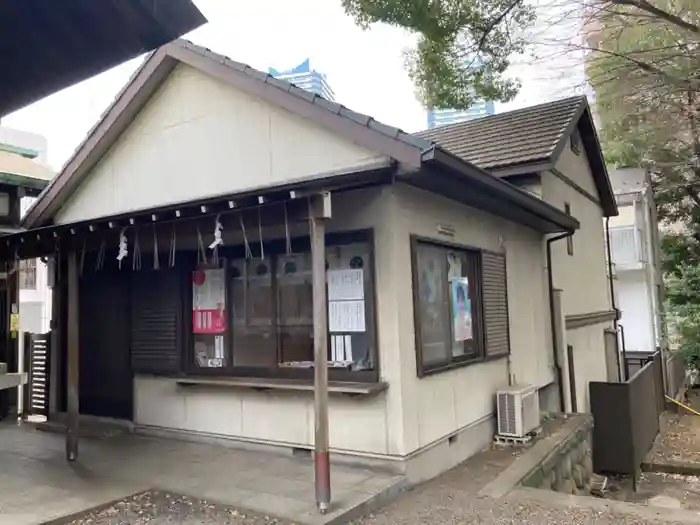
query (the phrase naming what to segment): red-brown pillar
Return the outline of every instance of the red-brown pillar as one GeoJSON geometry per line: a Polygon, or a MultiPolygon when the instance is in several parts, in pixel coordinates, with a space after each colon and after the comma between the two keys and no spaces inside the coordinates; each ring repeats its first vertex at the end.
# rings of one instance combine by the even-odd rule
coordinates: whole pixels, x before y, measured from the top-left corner
{"type": "Polygon", "coordinates": [[[315,493],[317,506],[323,514],[329,509],[331,498],[329,441],[328,392],[328,309],[326,295],[325,221],[331,217],[330,194],[326,193],[310,199],[310,231],[312,259],[314,359],[315,443],[314,459],[315,465],[315,493]]]}

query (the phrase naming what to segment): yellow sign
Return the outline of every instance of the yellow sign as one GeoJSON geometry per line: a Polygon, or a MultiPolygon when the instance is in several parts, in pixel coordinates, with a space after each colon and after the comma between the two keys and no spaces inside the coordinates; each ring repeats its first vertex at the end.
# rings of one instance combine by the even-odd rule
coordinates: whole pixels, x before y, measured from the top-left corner
{"type": "Polygon", "coordinates": [[[10,315],[10,327],[11,335],[13,338],[17,336],[17,332],[19,331],[19,314],[15,313],[14,313],[10,315]]]}

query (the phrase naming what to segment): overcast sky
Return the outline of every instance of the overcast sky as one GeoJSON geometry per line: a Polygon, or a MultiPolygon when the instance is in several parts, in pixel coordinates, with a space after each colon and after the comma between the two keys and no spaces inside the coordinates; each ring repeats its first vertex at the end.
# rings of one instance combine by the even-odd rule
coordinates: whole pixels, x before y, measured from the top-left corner
{"type": "MultiPolygon", "coordinates": [[[[345,15],[338,0],[260,0],[253,2],[226,0],[193,0],[210,22],[185,37],[194,42],[262,70],[269,68],[288,69],[310,56],[312,68],[325,73],[338,101],[352,109],[372,115],[379,120],[411,132],[426,128],[425,111],[416,99],[412,85],[404,69],[403,52],[412,45],[413,39],[407,32],[383,26],[364,31],[355,26],[353,20],[345,15]]],[[[54,169],[60,168],[122,87],[140,62],[140,57],[1,119],[3,125],[44,135],[48,140],[48,161],[54,169]]],[[[508,108],[531,104],[552,97],[539,92],[538,87],[524,79],[524,92],[508,108]]],[[[519,67],[517,75],[532,76],[532,72],[519,67]]]]}

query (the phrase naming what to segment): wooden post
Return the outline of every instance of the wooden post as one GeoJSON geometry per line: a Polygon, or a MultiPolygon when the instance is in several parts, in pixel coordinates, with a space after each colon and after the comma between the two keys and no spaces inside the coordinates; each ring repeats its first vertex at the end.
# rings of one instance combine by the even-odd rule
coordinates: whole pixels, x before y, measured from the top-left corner
{"type": "Polygon", "coordinates": [[[76,461],[78,457],[79,405],[79,299],[78,291],[79,283],[79,275],[76,251],[71,251],[68,256],[67,281],[68,296],[67,315],[67,417],[66,440],[66,457],[69,462],[76,461]]]}
{"type": "Polygon", "coordinates": [[[315,493],[317,506],[321,513],[325,513],[329,508],[331,499],[329,446],[328,391],[328,331],[326,287],[325,220],[331,217],[330,194],[326,193],[309,200],[312,264],[313,299],[314,373],[315,431],[315,449],[314,453],[315,471],[315,493]]]}
{"type": "MultiPolygon", "coordinates": [[[[18,354],[19,348],[18,343],[19,287],[19,263],[14,259],[5,264],[5,292],[4,296],[6,317],[5,321],[5,335],[3,348],[0,352],[0,361],[6,362],[8,372],[18,372],[18,354]]],[[[8,389],[0,392],[0,420],[8,416],[17,402],[16,390],[8,389]]]]}

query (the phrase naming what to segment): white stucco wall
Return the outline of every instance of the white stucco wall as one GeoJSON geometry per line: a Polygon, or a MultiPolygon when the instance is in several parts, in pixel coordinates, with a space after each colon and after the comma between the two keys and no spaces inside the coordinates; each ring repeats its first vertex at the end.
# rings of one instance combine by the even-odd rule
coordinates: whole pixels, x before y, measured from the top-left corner
{"type": "MultiPolygon", "coordinates": [[[[330,441],[335,451],[369,455],[398,456],[404,455],[401,374],[395,299],[391,288],[396,265],[391,248],[396,235],[391,228],[391,197],[389,188],[356,191],[332,198],[333,219],[328,222],[328,231],[344,231],[373,228],[375,240],[375,270],[378,349],[381,380],[390,384],[386,391],[370,398],[359,397],[351,398],[332,395],[330,405],[330,441]]],[[[172,428],[200,433],[219,434],[251,441],[296,446],[312,446],[314,433],[313,398],[312,393],[262,392],[242,389],[178,388],[175,379],[137,376],[135,383],[135,423],[139,425],[172,428]]],[[[265,238],[283,238],[284,229],[278,228],[263,231],[265,238]]],[[[226,242],[232,244],[243,241],[236,232],[226,232],[226,242]]],[[[292,231],[293,235],[309,234],[305,224],[297,224],[292,231]]]]}
{"type": "MultiPolygon", "coordinates": [[[[549,172],[542,173],[542,199],[564,211],[566,202],[570,205],[571,213],[580,223],[580,228],[573,236],[574,254],[568,255],[566,241],[555,242],[552,248],[552,259],[554,287],[562,290],[562,305],[565,316],[579,315],[612,310],[605,251],[602,208],[571,185],[549,172]]],[[[566,330],[565,344],[573,346],[578,410],[586,412],[589,408],[588,385],[589,381],[607,381],[604,332],[613,323],[604,322],[566,330]]],[[[580,188],[599,201],[599,197],[585,151],[575,154],[566,146],[555,168],[580,188]]]]}
{"type": "Polygon", "coordinates": [[[637,351],[652,352],[655,348],[654,328],[652,324],[653,314],[645,272],[640,270],[619,273],[616,282],[618,305],[622,312],[622,317],[620,323],[624,327],[625,335],[625,343],[627,351],[637,351]]]}
{"type": "Polygon", "coordinates": [[[181,66],[175,70],[110,151],[56,216],[56,223],[63,223],[110,215],[255,188],[360,164],[379,157],[376,153],[358,146],[309,121],[237,90],[192,68],[181,66]],[[94,194],[104,195],[98,200],[91,198],[94,194]]]}
{"type": "Polygon", "coordinates": [[[399,315],[401,360],[403,419],[406,452],[414,452],[447,435],[491,416],[495,409],[495,390],[508,384],[508,359],[501,359],[419,378],[416,374],[415,336],[411,267],[402,261],[410,261],[410,234],[441,240],[436,230],[438,224],[453,226],[455,237],[442,239],[448,242],[506,253],[512,360],[511,373],[515,382],[543,386],[553,381],[549,331],[549,321],[541,235],[528,229],[424,191],[400,185],[394,187],[396,213],[393,217],[394,283],[396,308],[399,315]]]}
{"type": "MultiPolygon", "coordinates": [[[[334,451],[392,458],[405,457],[465,427],[493,417],[496,389],[509,384],[509,360],[504,358],[419,379],[416,372],[410,245],[410,234],[436,238],[437,223],[453,225],[456,233],[451,242],[497,251],[506,251],[512,352],[510,374],[514,381],[542,386],[553,382],[546,279],[541,235],[529,229],[425,192],[400,185],[333,196],[333,219],[328,223],[329,231],[374,228],[376,301],[380,380],[388,382],[388,390],[374,397],[345,398],[333,396],[330,405],[330,439],[334,451]]],[[[187,68],[180,67],[59,213],[58,223],[169,204],[261,186],[366,162],[377,155],[342,139],[313,124],[240,93],[187,68]]],[[[313,399],[311,394],[274,392],[263,393],[240,389],[178,388],[175,379],[138,376],[135,382],[135,424],[227,436],[258,442],[310,447],[313,441],[313,399]]],[[[240,242],[236,233],[226,232],[226,244],[240,242]]]]}
{"type": "MultiPolygon", "coordinates": [[[[567,254],[566,240],[555,242],[552,247],[554,282],[555,287],[564,290],[563,305],[565,315],[581,314],[609,310],[611,306],[606,263],[604,231],[601,227],[603,219],[603,212],[599,204],[591,201],[570,185],[546,171],[542,176],[542,199],[564,211],[566,202],[570,204],[571,214],[581,223],[573,238],[574,252],[573,256],[567,254]]],[[[567,147],[556,167],[564,175],[590,194],[597,198],[597,194],[584,150],[575,156],[567,147]]]]}

